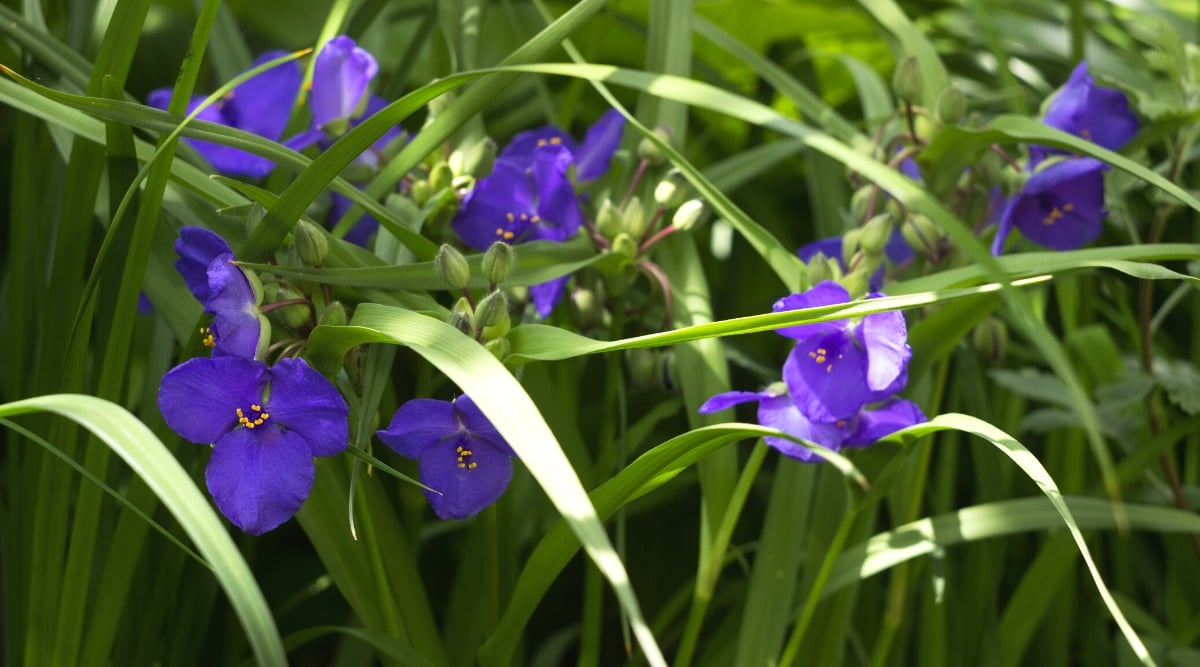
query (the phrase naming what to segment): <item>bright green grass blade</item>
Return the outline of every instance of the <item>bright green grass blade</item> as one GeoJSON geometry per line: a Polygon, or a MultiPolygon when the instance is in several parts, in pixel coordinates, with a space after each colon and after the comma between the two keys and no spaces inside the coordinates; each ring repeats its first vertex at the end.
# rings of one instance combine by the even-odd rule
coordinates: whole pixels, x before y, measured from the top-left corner
{"type": "MultiPolygon", "coordinates": [[[[795,440],[787,434],[756,425],[727,423],[692,430],[663,442],[636,459],[626,468],[591,492],[591,499],[601,519],[607,519],[622,507],[667,483],[689,467],[698,463],[733,442],[766,436],[779,436],[795,440]]],[[[580,547],[568,524],[560,522],[545,535],[531,554],[518,580],[511,600],[495,631],[480,650],[480,663],[487,666],[510,664],[523,630],[543,596],[580,547]]],[[[866,482],[852,463],[832,451],[796,440],[832,462],[846,475],[860,485],[866,482]]]]}
{"type": "MultiPolygon", "coordinates": [[[[994,426],[972,416],[960,414],[943,414],[926,423],[907,428],[887,437],[884,441],[910,442],[927,434],[944,430],[955,430],[977,436],[991,443],[1007,456],[1039,487],[1070,532],[1089,571],[1100,597],[1136,655],[1143,664],[1154,665],[1153,661],[1148,651],[1115,602],[1094,561],[1077,523],[1056,484],[1044,467],[1021,443],[994,426]]],[[[1107,503],[1111,518],[1115,520],[1124,515],[1123,506],[1107,503]]]]}
{"type": "Polygon", "coordinates": [[[42,396],[0,405],[0,416],[9,417],[32,412],[49,411],[71,419],[89,430],[122,458],[146,482],[175,517],[213,569],[246,632],[257,659],[264,665],[287,665],[282,643],[266,602],[248,566],[207,500],[175,458],[148,428],[120,406],[91,396],[63,394],[42,396]]]}
{"type": "Polygon", "coordinates": [[[577,535],[597,567],[611,583],[620,602],[630,616],[635,636],[652,665],[666,665],[655,640],[644,620],[624,567],[612,547],[605,530],[571,466],[541,415],[518,382],[490,352],[446,323],[410,311],[365,303],[357,309],[350,329],[371,330],[376,341],[408,346],[425,358],[468,394],[513,448],[577,535]]]}

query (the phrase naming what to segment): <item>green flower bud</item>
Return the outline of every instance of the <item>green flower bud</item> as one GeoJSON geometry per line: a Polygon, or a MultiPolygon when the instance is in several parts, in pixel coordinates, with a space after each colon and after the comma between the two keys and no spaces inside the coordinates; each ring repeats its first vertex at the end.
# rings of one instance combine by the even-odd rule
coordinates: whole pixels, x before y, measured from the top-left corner
{"type": "Polygon", "coordinates": [[[514,264],[514,251],[511,245],[497,240],[491,245],[482,258],[482,271],[487,280],[493,285],[500,284],[506,279],[514,264]]]}
{"type": "Polygon", "coordinates": [[[900,101],[909,104],[919,104],[923,93],[923,80],[918,60],[915,56],[909,55],[904,58],[897,64],[893,78],[893,90],[900,101]]]}
{"type": "Polygon", "coordinates": [[[626,233],[620,233],[613,242],[612,250],[631,259],[636,258],[638,251],[638,245],[636,241],[626,233]]]}
{"type": "Polygon", "coordinates": [[[686,181],[679,170],[672,170],[656,187],[654,191],[654,198],[657,205],[668,209],[677,207],[686,196],[686,181]]]}
{"type": "Polygon", "coordinates": [[[569,296],[571,308],[580,331],[590,329],[601,319],[603,310],[602,301],[594,290],[583,288],[572,290],[569,296]]]}
{"type": "Polygon", "coordinates": [[[843,263],[849,266],[855,254],[859,251],[861,238],[863,232],[862,228],[855,228],[845,233],[842,237],[842,257],[843,263]]]}
{"type": "Polygon", "coordinates": [[[328,242],[323,231],[311,223],[302,219],[297,224],[293,232],[293,242],[301,260],[314,267],[319,267],[323,265],[323,261],[328,251],[328,242]]]}
{"type": "Polygon", "coordinates": [[[607,196],[600,203],[596,218],[597,231],[606,238],[613,239],[622,231],[622,214],[607,196]]]}
{"type": "Polygon", "coordinates": [[[972,336],[973,346],[987,361],[991,366],[999,365],[1005,357],[1008,339],[1007,327],[1003,321],[993,317],[989,317],[975,327],[972,336]]]}
{"type": "Polygon", "coordinates": [[[630,383],[636,388],[645,388],[658,385],[659,365],[653,350],[642,348],[627,351],[625,357],[630,383]]]}
{"type": "Polygon", "coordinates": [[[960,121],[966,110],[966,101],[960,89],[956,86],[950,85],[941,92],[936,102],[935,109],[935,116],[938,122],[944,125],[954,125],[960,121]]]}
{"type": "Polygon", "coordinates": [[[867,293],[869,285],[869,272],[865,272],[857,270],[843,277],[841,283],[846,289],[850,296],[851,300],[856,299],[863,296],[867,293]]]}
{"type": "Polygon", "coordinates": [[[508,319],[509,302],[506,294],[502,291],[497,290],[490,293],[480,300],[475,309],[475,320],[478,327],[492,327],[500,324],[502,320],[508,319]]]}
{"type": "Polygon", "coordinates": [[[706,208],[703,201],[697,199],[693,199],[685,202],[676,210],[672,218],[671,224],[678,231],[690,231],[702,219],[706,212],[706,208]]]}
{"type": "MultiPolygon", "coordinates": [[[[268,311],[275,321],[292,330],[299,330],[311,324],[311,306],[305,303],[295,303],[268,311]]],[[[305,299],[305,295],[290,287],[285,286],[278,289],[275,303],[279,302],[305,299]]]]}
{"type": "Polygon", "coordinates": [[[345,326],[348,320],[346,310],[342,303],[338,301],[333,301],[325,307],[318,319],[319,325],[334,326],[345,326]]]}
{"type": "Polygon", "coordinates": [[[434,192],[428,181],[422,180],[415,180],[412,185],[411,196],[413,201],[418,207],[422,207],[431,197],[434,192]]]}
{"type": "Polygon", "coordinates": [[[842,271],[839,262],[834,259],[828,258],[822,253],[818,252],[809,260],[806,266],[806,279],[809,286],[815,285],[825,281],[838,281],[842,276],[842,271]]]}
{"type": "Polygon", "coordinates": [[[891,214],[883,213],[873,217],[863,226],[860,241],[861,248],[866,254],[877,255],[882,254],[892,232],[893,227],[891,214]]]}
{"type": "Polygon", "coordinates": [[[473,338],[476,332],[473,311],[469,301],[464,297],[459,298],[451,310],[447,321],[450,325],[464,333],[466,335],[473,338]]]}
{"type": "Polygon", "coordinates": [[[439,192],[451,186],[454,175],[449,164],[443,161],[434,165],[430,172],[428,180],[431,190],[435,193],[439,192]]]}
{"type": "Polygon", "coordinates": [[[497,152],[497,147],[494,141],[486,137],[464,150],[455,151],[451,156],[450,165],[454,174],[459,175],[465,174],[481,178],[491,174],[497,152]]]}
{"type": "Polygon", "coordinates": [[[861,220],[865,218],[870,201],[873,196],[878,196],[873,185],[867,185],[859,188],[853,193],[850,203],[850,208],[851,216],[856,220],[861,220]]]}
{"type": "Polygon", "coordinates": [[[442,244],[434,258],[434,264],[435,272],[441,281],[453,290],[460,290],[466,287],[470,277],[470,270],[466,259],[458,250],[448,244],[442,244]]]}
{"type": "Polygon", "coordinates": [[[454,102],[456,97],[453,92],[447,92],[430,101],[427,106],[428,110],[425,126],[430,124],[454,102]]]}
{"type": "Polygon", "coordinates": [[[638,239],[642,238],[646,231],[648,221],[645,212],[643,204],[640,198],[634,195],[626,204],[622,214],[622,230],[633,238],[638,239]]]}
{"type": "MultiPolygon", "coordinates": [[[[654,142],[647,138],[643,137],[637,147],[638,157],[652,166],[660,166],[666,161],[666,157],[662,150],[654,142]]],[[[660,126],[653,131],[653,134],[664,143],[670,144],[671,140],[671,132],[669,128],[665,126],[660,126]]]]}
{"type": "Polygon", "coordinates": [[[511,345],[507,338],[501,337],[487,340],[483,345],[498,360],[502,361],[511,353],[511,345]]]}
{"type": "Polygon", "coordinates": [[[940,244],[941,231],[928,216],[918,213],[914,213],[902,224],[901,231],[906,241],[916,252],[926,255],[934,253],[940,244]]]}

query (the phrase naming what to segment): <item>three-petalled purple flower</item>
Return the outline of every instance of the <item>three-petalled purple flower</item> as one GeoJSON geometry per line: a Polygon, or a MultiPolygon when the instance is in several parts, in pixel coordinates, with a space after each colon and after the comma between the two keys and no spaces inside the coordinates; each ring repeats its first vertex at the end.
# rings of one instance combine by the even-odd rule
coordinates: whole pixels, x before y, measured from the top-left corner
{"type": "Polygon", "coordinates": [[[215,356],[234,356],[249,359],[261,358],[261,353],[269,342],[270,328],[260,309],[263,296],[255,277],[234,263],[234,256],[227,242],[212,231],[199,227],[185,226],[181,230],[174,246],[179,257],[175,265],[189,289],[204,306],[204,311],[213,315],[212,324],[205,333],[205,344],[213,349],[215,356]]]}
{"type": "Polygon", "coordinates": [[[272,367],[255,360],[227,357],[192,358],[165,374],[158,393],[158,406],[167,424],[182,437],[194,443],[214,445],[205,480],[218,508],[230,521],[249,534],[260,535],[282,524],[300,509],[312,488],[315,472],[313,456],[332,456],[346,449],[348,437],[348,405],[334,386],[301,359],[281,359],[272,367]]]}
{"type": "Polygon", "coordinates": [[[388,428],[377,432],[380,439],[400,455],[417,460],[422,483],[432,489],[424,492],[437,516],[444,519],[460,519],[474,515],[497,500],[505,490],[513,474],[511,459],[517,455],[473,401],[464,395],[451,402],[431,399],[412,399],[397,410],[388,428]]]}

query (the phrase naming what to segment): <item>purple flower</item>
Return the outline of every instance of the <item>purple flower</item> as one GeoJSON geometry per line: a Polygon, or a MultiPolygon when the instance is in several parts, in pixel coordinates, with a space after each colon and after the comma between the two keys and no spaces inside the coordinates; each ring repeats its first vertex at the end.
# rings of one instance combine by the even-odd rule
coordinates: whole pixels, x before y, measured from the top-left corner
{"type": "MultiPolygon", "coordinates": [[[[836,260],[844,273],[848,270],[843,258],[843,237],[837,236],[817,240],[800,247],[796,252],[800,260],[807,263],[819,252],[827,258],[836,260]]],[[[914,251],[905,238],[899,228],[895,228],[891,234],[884,248],[884,255],[891,262],[898,265],[908,261],[913,257],[914,251]]],[[[884,267],[880,266],[868,279],[868,286],[871,291],[878,291],[882,286],[885,274],[884,267]]]]}
{"type": "MultiPolygon", "coordinates": [[[[902,399],[891,399],[875,410],[863,410],[850,417],[830,422],[817,421],[809,418],[804,411],[791,397],[785,383],[776,383],[759,392],[733,391],[713,396],[698,409],[700,413],[718,412],[740,403],[758,401],[758,421],[761,425],[779,430],[798,438],[822,445],[835,451],[845,446],[866,446],[885,436],[908,426],[926,421],[925,416],[915,404],[902,399]]],[[[769,436],[764,438],[765,442],[787,456],[806,462],[820,462],[822,458],[811,450],[788,439],[769,436]]]]}
{"type": "Polygon", "coordinates": [[[205,344],[213,349],[214,356],[233,356],[249,359],[257,358],[269,339],[270,329],[259,309],[262,301],[261,291],[255,287],[256,279],[234,263],[234,256],[226,242],[218,235],[206,229],[191,226],[182,228],[174,246],[180,259],[175,264],[189,289],[204,306],[205,312],[213,315],[213,322],[206,332],[205,344]]]}
{"type": "MultiPolygon", "coordinates": [[[[1139,128],[1137,117],[1129,109],[1126,96],[1119,90],[1096,86],[1089,73],[1086,61],[1081,61],[1074,70],[1066,84],[1048,106],[1043,121],[1049,126],[1081,137],[1110,150],[1118,150],[1135,136],[1139,128]]],[[[1057,150],[1035,145],[1030,147],[1031,165],[1035,165],[1048,155],[1063,153],[1057,150]]]]}
{"type": "MultiPolygon", "coordinates": [[[[808,419],[821,422],[834,422],[854,416],[866,405],[884,400],[903,387],[907,380],[906,372],[911,350],[906,341],[906,324],[902,313],[893,311],[868,315],[858,321],[840,320],[782,328],[776,332],[795,339],[797,343],[784,365],[783,376],[792,399],[808,419]]],[[[841,285],[826,280],[803,294],[791,294],[772,305],[775,312],[849,302],[849,294],[841,285]]]]}
{"type": "Polygon", "coordinates": [[[1101,233],[1104,214],[1104,172],[1108,169],[1107,165],[1092,158],[1073,158],[1051,163],[1032,175],[1019,193],[1010,198],[1004,211],[992,248],[992,254],[997,255],[1002,253],[1006,238],[1014,227],[1018,228],[1026,238],[1042,246],[1056,250],[1076,249],[1094,240],[1101,233]]]}
{"type": "Polygon", "coordinates": [[[578,143],[566,132],[554,126],[546,126],[518,133],[500,153],[497,159],[505,160],[527,167],[532,164],[538,149],[545,146],[562,146],[569,151],[576,169],[576,178],[581,181],[593,180],[606,172],[613,155],[620,143],[624,129],[625,119],[617,110],[609,110],[593,125],[589,128],[582,143],[578,143]]]}
{"type": "Polygon", "coordinates": [[[436,514],[443,519],[460,519],[474,515],[497,500],[504,492],[512,476],[512,459],[515,453],[491,423],[467,396],[461,396],[451,402],[428,399],[409,400],[397,410],[388,428],[376,433],[382,441],[402,456],[417,459],[422,483],[434,490],[425,492],[436,514]]]}
{"type": "Polygon", "coordinates": [[[233,357],[192,358],[165,374],[158,392],[158,405],[167,424],[182,437],[197,444],[213,444],[213,453],[206,470],[207,485],[219,510],[243,531],[257,536],[279,526],[299,510],[311,489],[314,476],[313,457],[337,455],[346,448],[348,436],[348,406],[334,386],[301,359],[282,359],[271,368],[258,361],[233,357]]]}
{"type": "Polygon", "coordinates": [[[324,45],[315,60],[310,100],[315,126],[325,127],[335,123],[347,121],[356,115],[368,85],[378,72],[378,63],[370,53],[358,46],[352,38],[343,35],[334,38],[324,45]]]}
{"type": "MultiPolygon", "coordinates": [[[[278,141],[283,133],[300,90],[302,74],[299,64],[294,61],[289,61],[262,72],[233,89],[225,98],[205,109],[198,115],[198,119],[225,125],[249,132],[273,141],[278,141]]],[[[225,174],[261,178],[271,171],[274,165],[271,161],[235,148],[193,139],[186,139],[216,170],[225,174]]],[[[147,103],[154,108],[167,109],[172,91],[169,87],[151,92],[147,103]]],[[[269,51],[255,61],[254,66],[285,55],[284,51],[269,51]]],[[[188,113],[192,112],[204,98],[197,95],[188,105],[188,113]]]]}

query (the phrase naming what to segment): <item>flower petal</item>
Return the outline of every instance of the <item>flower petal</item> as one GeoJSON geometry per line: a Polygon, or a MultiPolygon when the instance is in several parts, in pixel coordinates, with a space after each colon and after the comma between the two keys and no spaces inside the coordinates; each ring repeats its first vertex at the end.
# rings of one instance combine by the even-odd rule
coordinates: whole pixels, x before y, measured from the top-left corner
{"type": "Polygon", "coordinates": [[[793,400],[807,418],[814,421],[829,422],[850,418],[858,412],[871,395],[867,382],[866,355],[853,338],[841,330],[822,336],[815,336],[799,341],[788,357],[783,368],[783,377],[793,400]]]}
{"type": "Polygon", "coordinates": [[[338,390],[324,377],[312,368],[302,359],[281,359],[271,369],[270,393],[266,405],[272,421],[298,434],[307,444],[313,456],[330,456],[344,451],[348,442],[348,406],[338,390]]]}
{"type": "Polygon", "coordinates": [[[1137,117],[1129,110],[1126,96],[1119,90],[1097,86],[1089,73],[1086,61],[1081,61],[1074,70],[1067,83],[1049,105],[1044,118],[1046,124],[1066,132],[1080,136],[1110,150],[1117,150],[1126,144],[1138,131],[1137,117]]]}
{"type": "MultiPolygon", "coordinates": [[[[783,431],[793,436],[837,450],[841,444],[841,435],[836,425],[808,420],[790,397],[785,394],[766,399],[761,402],[758,411],[758,420],[761,425],[783,431]]],[[[823,459],[806,447],[786,439],[770,436],[764,438],[765,442],[787,456],[806,462],[819,462],[823,459]]]]}
{"type": "Polygon", "coordinates": [[[232,254],[232,250],[227,242],[219,235],[207,229],[194,226],[185,226],[180,229],[179,236],[176,240],[174,246],[179,259],[175,262],[175,266],[183,278],[189,290],[202,304],[206,304],[212,295],[208,280],[208,267],[216,257],[225,254],[232,254]]]}
{"type": "Polygon", "coordinates": [[[867,387],[873,391],[882,391],[889,388],[903,374],[912,355],[911,349],[907,343],[906,322],[903,314],[900,310],[864,316],[859,329],[867,356],[867,387]]]}
{"type": "Polygon", "coordinates": [[[561,277],[542,283],[530,286],[529,293],[538,315],[543,319],[549,316],[553,309],[565,296],[569,276],[561,276],[561,277]]]}
{"type": "Polygon", "coordinates": [[[412,399],[403,404],[395,413],[387,429],[380,430],[376,432],[381,441],[402,456],[415,459],[419,458],[423,452],[443,439],[453,436],[461,431],[454,414],[453,403],[431,399],[412,399]]]}
{"type": "Polygon", "coordinates": [[[514,244],[524,240],[533,224],[530,219],[535,212],[533,187],[524,170],[515,163],[497,160],[490,175],[480,180],[464,201],[462,207],[452,223],[453,228],[468,246],[483,251],[498,239],[514,244]]]}
{"type": "Polygon", "coordinates": [[[583,217],[573,185],[568,177],[568,169],[572,158],[570,152],[562,147],[543,147],[536,152],[531,172],[538,199],[537,210],[538,219],[525,240],[545,240],[562,241],[575,236],[582,225],[583,217]]]}
{"type": "Polygon", "coordinates": [[[311,452],[299,434],[269,424],[253,429],[239,428],[224,435],[216,443],[206,471],[206,482],[218,508],[232,522],[248,534],[260,535],[284,523],[300,509],[311,490],[315,471],[311,452]]]}
{"type": "Polygon", "coordinates": [[[505,452],[512,457],[516,457],[516,453],[494,426],[470,398],[464,394],[453,400],[454,416],[473,437],[486,440],[494,446],[505,452]]]}
{"type": "Polygon", "coordinates": [[[236,357],[197,357],[189,360],[171,370],[164,376],[158,392],[159,409],[169,427],[185,439],[198,444],[211,444],[238,424],[237,408],[244,409],[261,401],[269,375],[266,365],[260,362],[236,357]]]}
{"type": "Polygon", "coordinates": [[[334,38],[323,46],[314,63],[313,80],[310,101],[315,125],[322,127],[334,122],[351,118],[362,100],[368,85],[378,72],[378,63],[370,53],[359,47],[352,38],[343,35],[334,38]]]}
{"type": "Polygon", "coordinates": [[[1017,226],[1027,238],[1040,245],[1057,250],[1076,249],[1095,239],[1101,232],[1104,213],[1103,172],[1108,169],[1105,164],[1090,158],[1074,158],[1051,164],[1033,175],[1006,210],[1002,225],[1017,226]]]}
{"type": "Polygon", "coordinates": [[[512,464],[509,455],[484,440],[478,439],[463,431],[459,436],[441,441],[435,446],[425,449],[418,460],[421,482],[440,493],[424,491],[436,514],[443,519],[460,519],[473,515],[494,502],[502,495],[512,477],[512,464]]]}
{"type": "Polygon", "coordinates": [[[576,150],[572,151],[576,167],[577,179],[583,181],[592,180],[601,176],[607,171],[613,156],[621,141],[626,121],[624,116],[614,109],[610,109],[602,115],[600,119],[588,129],[583,141],[576,150]]]}
{"type": "Polygon", "coordinates": [[[846,438],[845,445],[858,447],[870,445],[879,439],[906,427],[927,421],[926,417],[916,404],[902,399],[895,399],[877,409],[860,412],[854,432],[846,438]]]}
{"type": "MultiPolygon", "coordinates": [[[[230,99],[226,103],[226,112],[231,121],[231,125],[276,142],[282,136],[300,91],[303,75],[299,63],[293,60],[276,66],[258,74],[235,88],[230,99]]],[[[253,62],[253,67],[288,54],[284,51],[274,50],[264,53],[253,62]]]]}
{"type": "MultiPolygon", "coordinates": [[[[772,307],[773,313],[849,302],[849,294],[843,286],[831,281],[823,281],[805,292],[784,297],[775,302],[772,307]]],[[[846,329],[848,324],[844,321],[832,321],[800,325],[778,329],[775,333],[796,339],[804,339],[846,329]]]]}
{"type": "Polygon", "coordinates": [[[754,401],[763,401],[775,397],[776,394],[766,391],[759,392],[739,391],[731,391],[712,396],[696,410],[702,414],[707,414],[721,411],[743,403],[754,401]]]}
{"type": "Polygon", "coordinates": [[[500,152],[497,159],[512,162],[523,170],[531,167],[538,149],[544,146],[561,146],[565,148],[573,155],[577,149],[576,141],[562,129],[552,126],[544,126],[516,134],[500,152]]]}

